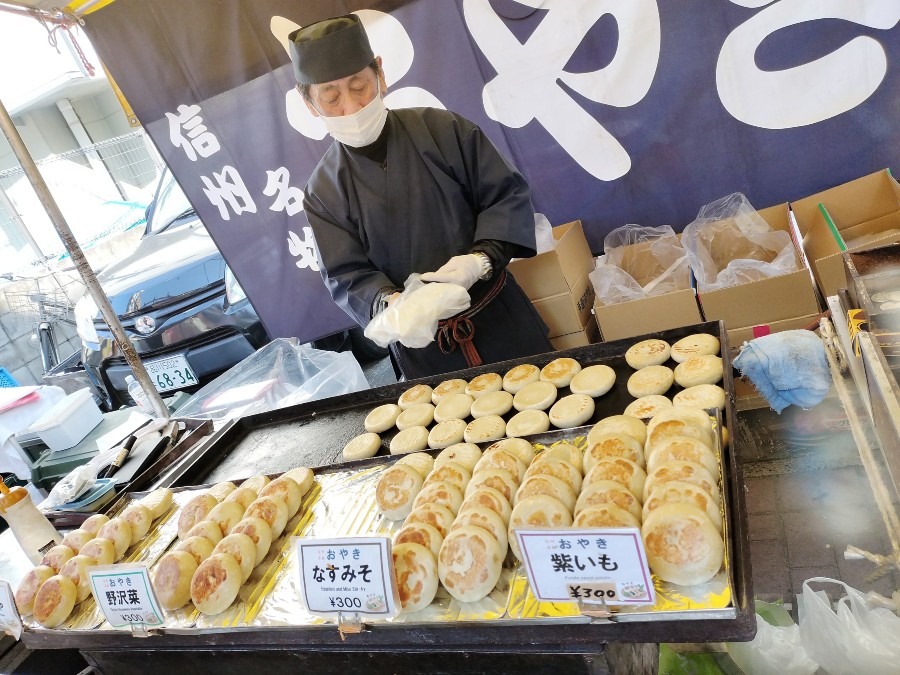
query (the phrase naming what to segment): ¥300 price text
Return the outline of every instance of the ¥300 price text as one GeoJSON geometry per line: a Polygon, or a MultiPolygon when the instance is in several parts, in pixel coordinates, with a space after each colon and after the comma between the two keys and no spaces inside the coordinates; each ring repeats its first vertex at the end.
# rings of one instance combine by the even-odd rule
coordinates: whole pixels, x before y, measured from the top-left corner
{"type": "Polygon", "coordinates": [[[354,597],[346,597],[338,596],[338,597],[329,597],[330,605],[333,607],[341,609],[361,609],[362,607],[361,599],[354,597]]]}

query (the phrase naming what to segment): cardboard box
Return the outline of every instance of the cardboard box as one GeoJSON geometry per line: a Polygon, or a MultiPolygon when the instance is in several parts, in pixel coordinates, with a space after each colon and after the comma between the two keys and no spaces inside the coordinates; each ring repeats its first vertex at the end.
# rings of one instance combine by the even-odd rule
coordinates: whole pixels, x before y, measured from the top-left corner
{"type": "Polygon", "coordinates": [[[658,296],[610,305],[602,305],[595,301],[593,311],[603,339],[607,341],[643,335],[669,329],[701,323],[702,319],[693,289],[687,289],[658,296]]]}
{"type": "MultiPolygon", "coordinates": [[[[797,251],[797,263],[802,266],[797,271],[748,283],[700,293],[698,298],[705,320],[722,320],[728,329],[772,323],[819,313],[819,307],[809,270],[803,264],[803,256],[797,251]]],[[[758,211],[764,220],[775,230],[791,233],[788,203],[758,211]]]]}
{"type": "Polygon", "coordinates": [[[765,335],[790,330],[805,329],[817,321],[822,314],[817,313],[769,323],[760,324],[727,330],[728,340],[733,359],[738,354],[743,343],[765,335]]]}
{"type": "Polygon", "coordinates": [[[595,297],[595,291],[586,273],[575,284],[572,291],[533,301],[533,305],[549,328],[549,337],[552,338],[580,331],[591,321],[591,310],[595,297]]]}
{"type": "Polygon", "coordinates": [[[886,231],[900,229],[900,185],[886,169],[790,203],[803,236],[803,245],[824,296],[834,295],[845,283],[841,247],[827,222],[830,218],[844,242],[850,241],[849,250],[860,250],[900,240],[900,233],[886,231]],[[854,246],[853,239],[866,238],[854,246]]]}
{"type": "Polygon", "coordinates": [[[596,343],[600,341],[600,336],[598,327],[595,321],[589,321],[587,325],[580,331],[556,337],[549,340],[556,351],[561,351],[596,343]]]}
{"type": "Polygon", "coordinates": [[[574,221],[554,228],[552,232],[556,243],[555,249],[529,258],[514,260],[506,267],[530,300],[536,300],[558,296],[564,293],[572,293],[575,288],[593,268],[593,258],[580,221],[574,221]]]}

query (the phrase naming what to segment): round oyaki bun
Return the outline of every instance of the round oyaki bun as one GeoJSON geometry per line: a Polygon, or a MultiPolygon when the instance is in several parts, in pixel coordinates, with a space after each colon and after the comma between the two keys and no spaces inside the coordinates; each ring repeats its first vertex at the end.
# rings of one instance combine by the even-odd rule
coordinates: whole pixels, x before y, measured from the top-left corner
{"type": "Polygon", "coordinates": [[[441,583],[452,596],[461,602],[473,602],[483,599],[493,590],[499,580],[505,554],[495,537],[481,527],[471,526],[463,526],[453,530],[444,540],[438,558],[438,571],[441,583]]]}
{"type": "Polygon", "coordinates": [[[381,433],[390,429],[395,425],[396,421],[402,410],[397,404],[384,404],[373,409],[366,417],[364,421],[364,428],[366,432],[375,433],[381,433]]]}
{"type": "Polygon", "coordinates": [[[405,525],[393,536],[393,546],[406,543],[412,543],[421,545],[431,551],[433,555],[437,556],[443,541],[443,538],[438,530],[433,526],[426,523],[410,523],[405,525]]]}
{"type": "Polygon", "coordinates": [[[512,409],[513,401],[513,395],[508,392],[501,390],[488,393],[476,398],[471,407],[470,415],[475,419],[489,415],[504,415],[512,409]]]}
{"type": "Polygon", "coordinates": [[[68,618],[75,606],[77,595],[77,588],[75,584],[70,578],[58,574],[52,576],[43,583],[38,590],[34,600],[33,615],[36,621],[46,628],[54,628],[60,625],[68,618]]]}
{"type": "Polygon", "coordinates": [[[428,447],[432,449],[441,449],[457,445],[463,442],[465,429],[467,425],[465,421],[461,419],[448,419],[435,425],[430,431],[428,435],[428,447]]]}
{"type": "Polygon", "coordinates": [[[225,501],[234,501],[241,505],[244,510],[259,496],[256,491],[250,489],[242,486],[238,488],[227,497],[225,501]]]}
{"type": "Polygon", "coordinates": [[[434,421],[434,416],[435,406],[429,403],[421,403],[412,405],[403,410],[397,419],[396,423],[397,429],[401,431],[408,428],[419,426],[426,427],[434,421]]]}
{"type": "Polygon", "coordinates": [[[91,595],[91,589],[90,580],[88,574],[88,569],[97,565],[95,559],[84,555],[76,555],[65,563],[59,571],[60,575],[67,577],[75,583],[77,592],[76,597],[76,604],[81,602],[91,595]]]}
{"type": "Polygon", "coordinates": [[[673,407],[673,402],[665,396],[659,395],[649,395],[637,399],[628,405],[625,409],[624,413],[642,420],[650,419],[664,410],[673,407]]]}
{"type": "Polygon", "coordinates": [[[214,542],[204,537],[196,536],[191,536],[182,541],[176,546],[174,550],[187,552],[193,557],[198,565],[211,555],[217,542],[214,542]]]}
{"type": "Polygon", "coordinates": [[[416,404],[431,403],[433,389],[429,385],[423,384],[418,384],[403,392],[398,400],[399,407],[404,410],[416,404]]]}
{"type": "Polygon", "coordinates": [[[376,486],[376,503],[380,512],[389,520],[402,520],[410,514],[415,499],[423,484],[423,479],[420,473],[410,465],[399,462],[383,473],[376,486]]]}
{"type": "Polygon", "coordinates": [[[452,484],[462,491],[464,491],[466,486],[471,478],[472,472],[465,466],[457,462],[450,461],[435,466],[425,479],[424,485],[436,482],[446,482],[452,484]]]}
{"type": "Polygon", "coordinates": [[[302,496],[299,485],[291,477],[284,476],[275,479],[260,491],[259,497],[269,496],[273,495],[281,498],[288,505],[288,517],[291,518],[296,514],[300,507],[302,496]]]}
{"type": "Polygon", "coordinates": [[[626,350],[625,359],[627,364],[633,369],[638,370],[650,366],[655,366],[664,364],[670,358],[671,352],[671,346],[666,342],[659,339],[649,339],[634,344],[626,350]]]}
{"type": "Polygon", "coordinates": [[[442,537],[446,537],[455,518],[454,513],[447,507],[439,504],[431,503],[427,503],[419,506],[412,511],[407,518],[405,524],[422,523],[430,525],[436,529],[442,537]]]}
{"type": "Polygon", "coordinates": [[[439,423],[452,419],[465,419],[469,417],[474,400],[474,398],[464,393],[450,394],[443,398],[436,406],[434,412],[434,420],[439,423]]]}
{"type": "Polygon", "coordinates": [[[517,558],[521,557],[514,531],[519,528],[565,528],[571,526],[572,522],[571,512],[558,499],[545,495],[539,495],[519,500],[511,513],[508,529],[508,539],[510,547],[517,558]]]}
{"type": "Polygon", "coordinates": [[[315,476],[312,470],[306,467],[297,467],[282,474],[282,476],[290,478],[296,482],[300,488],[301,494],[301,498],[307,494],[311,489],[314,483],[315,476]]]}
{"type": "Polygon", "coordinates": [[[570,486],[576,494],[580,492],[582,485],[582,474],[573,465],[566,461],[557,457],[547,457],[542,460],[531,465],[525,475],[527,477],[535,475],[550,475],[562,480],[570,486]]]}
{"type": "Polygon", "coordinates": [[[30,570],[21,581],[14,595],[15,603],[20,615],[31,615],[33,610],[35,597],[41,585],[57,573],[54,569],[45,565],[38,565],[30,570]]]}
{"type": "Polygon", "coordinates": [[[115,557],[116,561],[120,560],[131,544],[132,535],[131,534],[132,530],[131,526],[127,521],[120,517],[115,517],[103,526],[98,533],[98,537],[108,539],[113,542],[115,550],[115,557]]]}
{"type": "Polygon", "coordinates": [[[711,435],[713,434],[711,418],[705,411],[694,408],[675,405],[673,408],[665,410],[650,420],[647,426],[647,435],[654,430],[656,426],[665,422],[675,420],[683,421],[706,431],[711,435]]]}
{"type": "Polygon", "coordinates": [[[245,511],[239,503],[235,501],[223,501],[211,510],[205,519],[218,525],[223,536],[227,535],[231,530],[243,517],[245,511]]]}
{"type": "Polygon", "coordinates": [[[653,427],[648,434],[648,439],[645,447],[648,459],[661,444],[673,437],[688,437],[696,439],[711,449],[714,447],[714,439],[711,432],[683,420],[667,420],[653,427]]]}
{"type": "Polygon", "coordinates": [[[558,390],[556,386],[549,382],[543,381],[538,381],[525,386],[519,392],[514,395],[513,406],[517,411],[532,410],[545,410],[551,407],[557,398],[558,390]]]}
{"type": "Polygon", "coordinates": [[[246,535],[253,541],[255,548],[255,560],[254,565],[258,565],[266,556],[271,546],[272,540],[272,529],[265,521],[258,517],[252,516],[240,521],[232,530],[232,534],[240,533],[246,535]]]}
{"type": "Polygon", "coordinates": [[[415,612],[424,609],[433,601],[438,589],[438,572],[436,556],[431,550],[417,543],[405,543],[395,544],[391,550],[393,561],[394,575],[401,606],[403,612],[415,612]]]}
{"type": "Polygon", "coordinates": [[[141,499],[139,503],[143,504],[149,509],[154,520],[160,517],[164,514],[171,508],[173,501],[173,493],[171,489],[167,488],[159,488],[151,492],[141,499]]]}
{"type": "Polygon", "coordinates": [[[497,450],[503,450],[515,456],[524,463],[526,467],[534,460],[535,454],[534,446],[526,440],[518,438],[506,438],[495,442],[485,449],[485,454],[497,450]]]}
{"type": "Polygon", "coordinates": [[[714,476],[718,475],[718,463],[714,454],[705,444],[694,438],[683,436],[671,436],[659,442],[654,448],[652,454],[648,457],[647,464],[648,471],[652,471],[660,464],[667,461],[678,460],[694,462],[702,465],[714,476]]]}
{"type": "Polygon", "coordinates": [[[102,526],[106,524],[110,520],[109,517],[104,514],[96,514],[89,517],[80,525],[79,529],[91,533],[95,536],[102,526]]]}
{"type": "Polygon", "coordinates": [[[222,539],[224,535],[219,524],[210,520],[203,520],[196,524],[186,535],[185,539],[190,539],[196,537],[201,537],[206,539],[215,545],[222,539]]]}
{"type": "Polygon", "coordinates": [[[250,576],[255,565],[256,559],[256,546],[251,537],[244,533],[236,532],[223,538],[216,546],[212,555],[222,553],[230,555],[238,562],[241,572],[241,583],[245,582],[250,576]]]}
{"type": "Polygon", "coordinates": [[[671,387],[675,379],[672,369],[665,366],[649,366],[637,371],[630,376],[627,382],[627,388],[630,395],[637,398],[653,395],[661,395],[666,393],[671,387]]]}
{"type": "Polygon", "coordinates": [[[641,529],[650,570],[661,579],[675,584],[687,586],[704,583],[716,575],[724,560],[724,545],[722,537],[702,510],[693,505],[680,503],[670,503],[662,505],[650,512],[641,529]]]}
{"type": "Polygon", "coordinates": [[[427,447],[428,441],[428,429],[424,426],[413,426],[400,431],[391,439],[389,447],[391,455],[396,455],[422,451],[427,447]]]}
{"type": "Polygon", "coordinates": [[[525,464],[517,457],[510,452],[498,449],[490,452],[485,452],[473,471],[473,476],[490,469],[503,469],[509,472],[519,484],[523,478],[526,470],[525,464]]]}
{"type": "Polygon", "coordinates": [[[588,433],[587,442],[589,448],[594,442],[594,437],[610,433],[620,433],[633,437],[642,447],[646,441],[648,428],[646,424],[640,419],[626,415],[615,415],[603,419],[596,423],[588,433]]]}
{"type": "Polygon", "coordinates": [[[604,365],[593,365],[582,369],[572,379],[569,385],[570,391],[574,394],[581,394],[593,397],[599,397],[609,392],[612,388],[616,379],[616,375],[614,370],[608,366],[604,365]]]}
{"type": "Polygon", "coordinates": [[[277,539],[283,532],[289,518],[287,504],[281,499],[272,495],[259,498],[249,505],[248,509],[244,512],[238,522],[242,519],[254,516],[258,517],[265,521],[271,527],[273,539],[277,539]]]}
{"type": "Polygon", "coordinates": [[[502,380],[501,376],[495,373],[484,373],[473,378],[466,387],[465,393],[475,399],[479,398],[494,392],[500,391],[502,387],[502,380]]]}
{"type": "Polygon", "coordinates": [[[442,450],[434,459],[434,467],[436,468],[448,462],[455,462],[464,466],[471,471],[475,466],[482,455],[482,451],[477,445],[463,442],[457,443],[442,450]]]}
{"type": "Polygon", "coordinates": [[[507,371],[502,380],[502,386],[504,390],[514,395],[527,385],[540,380],[540,369],[531,364],[520,364],[507,371]]]}
{"type": "Polygon", "coordinates": [[[643,506],[642,516],[645,521],[649,514],[660,506],[667,503],[682,503],[691,504],[701,509],[721,534],[723,528],[722,517],[717,503],[710,493],[696,485],[680,481],[670,481],[658,487],[643,506]]]}
{"type": "Polygon", "coordinates": [[[612,504],[628,512],[635,518],[640,521],[642,516],[642,509],[640,501],[623,485],[614,481],[606,480],[598,480],[595,482],[585,485],[577,501],[573,512],[576,516],[586,508],[607,504],[612,504]]]}
{"type": "Polygon", "coordinates": [[[466,488],[465,495],[467,497],[481,487],[489,487],[496,490],[510,503],[512,503],[514,495],[518,488],[518,482],[514,476],[509,471],[502,469],[487,468],[473,476],[466,488]]]}
{"type": "Polygon", "coordinates": [[[458,515],[462,513],[469,508],[475,506],[491,509],[500,516],[503,521],[508,524],[512,509],[509,501],[498,490],[486,486],[482,486],[466,496],[461,507],[458,515]]]}
{"type": "Polygon", "coordinates": [[[264,475],[257,475],[243,481],[240,487],[245,487],[255,491],[258,495],[264,487],[269,483],[271,479],[264,475]]]}
{"type": "Polygon", "coordinates": [[[694,462],[672,460],[667,462],[662,462],[648,474],[644,487],[642,502],[646,502],[661,485],[671,481],[681,481],[697,485],[711,494],[718,505],[720,501],[720,494],[715,477],[701,465],[694,462]]]}
{"type": "Polygon", "coordinates": [[[161,557],[155,568],[152,585],[161,606],[168,611],[176,610],[187,604],[191,599],[191,581],[198,568],[199,564],[191,554],[182,550],[174,550],[168,552],[161,557]]]}
{"type": "Polygon", "coordinates": [[[622,457],[608,457],[599,460],[591,469],[585,478],[585,486],[590,485],[598,481],[613,481],[619,483],[640,500],[643,492],[646,475],[645,471],[636,463],[622,457]]]}
{"type": "Polygon", "coordinates": [[[458,512],[463,500],[463,493],[461,489],[451,483],[443,482],[432,482],[422,487],[415,499],[413,503],[413,510],[425,504],[436,504],[447,507],[454,515],[458,512]]]}
{"type": "Polygon", "coordinates": [[[471,526],[480,527],[491,533],[497,541],[505,558],[508,542],[507,523],[494,511],[486,507],[472,506],[465,511],[461,512],[454,521],[451,527],[450,532],[461,527],[471,526]]]}
{"type": "Polygon", "coordinates": [[[194,497],[183,506],[180,510],[177,533],[179,538],[184,538],[189,530],[197,523],[205,519],[209,512],[218,504],[218,500],[211,495],[204,493],[194,497]]]}
{"type": "Polygon", "coordinates": [[[80,553],[81,548],[89,541],[94,538],[94,534],[81,529],[76,529],[66,534],[63,538],[61,544],[70,548],[77,554],[80,553]]]}
{"type": "Polygon", "coordinates": [[[442,382],[432,390],[432,402],[435,406],[439,404],[441,400],[452,394],[460,394],[465,393],[465,389],[467,385],[466,380],[460,379],[450,379],[442,382]]]}
{"type": "Polygon", "coordinates": [[[543,450],[535,459],[535,461],[550,457],[557,457],[570,463],[583,474],[584,455],[581,450],[569,443],[563,442],[558,442],[553,445],[543,450]]]}
{"type": "Polygon", "coordinates": [[[584,508],[574,519],[574,527],[594,528],[617,527],[640,527],[640,521],[627,511],[611,503],[607,503],[584,508]]]}
{"type": "Polygon", "coordinates": [[[701,356],[693,356],[676,366],[674,373],[675,381],[684,388],[688,388],[702,384],[715,384],[721,380],[724,372],[721,357],[713,355],[703,355],[701,356]]]}
{"type": "Polygon", "coordinates": [[[506,430],[506,424],[502,417],[495,415],[489,415],[472,421],[466,427],[464,433],[465,442],[470,443],[478,443],[494,441],[504,437],[506,430]]]}
{"type": "Polygon", "coordinates": [[[131,545],[137,544],[149,531],[153,521],[153,518],[149,508],[142,504],[138,503],[131,504],[122,511],[121,516],[131,525],[131,545]]]}
{"type": "Polygon", "coordinates": [[[567,429],[583,425],[593,416],[595,409],[595,404],[592,397],[582,394],[571,394],[557,401],[551,408],[548,414],[551,423],[558,428],[567,429]]]}
{"type": "Polygon", "coordinates": [[[707,355],[719,355],[720,345],[718,338],[708,334],[694,334],[681,339],[672,345],[671,354],[671,358],[678,363],[682,363],[692,356],[707,355]]]}
{"type": "Polygon", "coordinates": [[[573,489],[566,482],[551,475],[536,474],[528,477],[520,486],[515,497],[516,501],[539,495],[546,495],[556,498],[566,506],[570,511],[574,510],[576,503],[576,495],[573,489]]]}
{"type": "Polygon", "coordinates": [[[545,432],[549,430],[550,424],[549,416],[544,410],[536,409],[530,409],[519,412],[512,417],[507,424],[507,436],[510,438],[516,438],[545,432]]]}
{"type": "Polygon", "coordinates": [[[541,381],[548,382],[559,388],[565,387],[569,385],[576,374],[582,370],[582,366],[574,359],[565,357],[555,359],[546,365],[541,369],[540,376],[541,381]]]}
{"type": "Polygon", "coordinates": [[[191,600],[198,611],[207,615],[219,614],[230,606],[237,596],[241,586],[241,566],[230,554],[218,553],[210,556],[199,565],[191,580],[190,589],[191,600]]]}
{"type": "Polygon", "coordinates": [[[216,483],[212,488],[209,489],[208,494],[214,496],[218,501],[222,501],[232,492],[236,489],[236,485],[229,481],[216,483]]]}
{"type": "Polygon", "coordinates": [[[108,565],[112,564],[116,561],[115,548],[114,544],[111,540],[104,538],[94,538],[82,547],[80,554],[88,556],[96,560],[98,565],[108,565]]]}
{"type": "Polygon", "coordinates": [[[435,460],[430,454],[422,452],[415,452],[403,456],[396,463],[406,465],[416,470],[423,479],[431,472],[435,464],[435,460]]]}
{"type": "Polygon", "coordinates": [[[673,401],[674,405],[691,407],[705,410],[715,408],[720,410],[724,410],[726,399],[725,390],[720,386],[713,384],[700,384],[685,389],[674,396],[673,401]]]}
{"type": "Polygon", "coordinates": [[[346,443],[342,451],[343,460],[351,461],[369,458],[375,455],[381,446],[381,438],[376,432],[367,432],[366,433],[356,436],[346,443]]]}
{"type": "Polygon", "coordinates": [[[583,470],[586,475],[598,461],[604,458],[623,457],[638,464],[641,468],[645,468],[645,456],[641,446],[633,437],[618,433],[610,433],[594,437],[594,443],[590,445],[583,458],[583,470]]]}

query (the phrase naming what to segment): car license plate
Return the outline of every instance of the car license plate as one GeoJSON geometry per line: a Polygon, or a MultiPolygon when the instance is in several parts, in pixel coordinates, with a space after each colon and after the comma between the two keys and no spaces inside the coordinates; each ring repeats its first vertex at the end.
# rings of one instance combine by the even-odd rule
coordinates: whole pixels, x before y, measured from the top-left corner
{"type": "Polygon", "coordinates": [[[199,384],[196,376],[183,355],[177,355],[156,360],[145,362],[145,366],[158,391],[162,392],[190,387],[199,384]]]}

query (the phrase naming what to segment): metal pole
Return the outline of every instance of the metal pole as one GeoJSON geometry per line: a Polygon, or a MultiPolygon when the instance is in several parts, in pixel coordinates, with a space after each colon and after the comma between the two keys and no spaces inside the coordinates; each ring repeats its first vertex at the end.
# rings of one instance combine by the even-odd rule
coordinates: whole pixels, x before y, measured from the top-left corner
{"type": "Polygon", "coordinates": [[[35,164],[2,101],[0,101],[0,126],[65,247],[72,259],[84,283],[100,310],[127,362],[132,369],[138,382],[147,394],[157,417],[168,419],[169,415],[167,407],[160,396],[118,319],[116,314],[100,285],[82,250],[35,164]]]}

